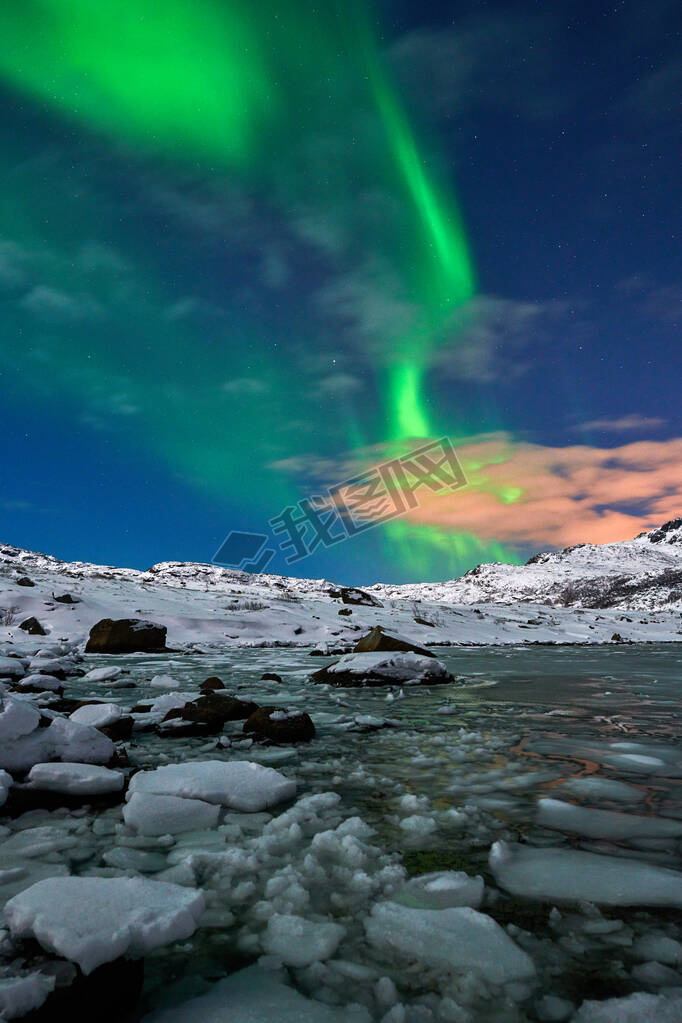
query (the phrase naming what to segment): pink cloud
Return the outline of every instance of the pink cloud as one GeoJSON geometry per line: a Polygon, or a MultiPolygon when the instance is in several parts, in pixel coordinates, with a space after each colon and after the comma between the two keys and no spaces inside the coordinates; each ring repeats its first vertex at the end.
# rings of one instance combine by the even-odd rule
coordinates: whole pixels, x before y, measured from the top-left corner
{"type": "Polygon", "coordinates": [[[509,435],[499,434],[461,443],[457,450],[470,482],[466,489],[441,496],[421,490],[419,507],[409,514],[409,520],[458,532],[471,532],[482,538],[527,547],[561,547],[582,542],[604,543],[625,539],[682,513],[682,438],[660,441],[642,441],[610,449],[579,445],[558,448],[513,441],[509,435]],[[517,500],[506,504],[503,497],[516,487],[522,492],[517,500]]]}

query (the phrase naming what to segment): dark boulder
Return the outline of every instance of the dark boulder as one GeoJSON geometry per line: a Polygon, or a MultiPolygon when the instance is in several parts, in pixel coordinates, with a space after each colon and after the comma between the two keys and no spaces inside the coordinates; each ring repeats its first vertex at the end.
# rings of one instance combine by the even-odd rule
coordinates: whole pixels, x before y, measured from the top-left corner
{"type": "Polygon", "coordinates": [[[367,592],[356,588],[341,588],[341,598],[344,604],[360,605],[382,607],[382,602],[367,592]]]}
{"type": "Polygon", "coordinates": [[[70,593],[65,593],[58,596],[53,594],[53,599],[57,602],[65,604],[76,604],[81,602],[80,598],[74,598],[70,593]]]}
{"type": "Polygon", "coordinates": [[[376,652],[412,652],[429,657],[434,657],[433,652],[426,648],[383,631],[382,626],[375,626],[368,634],[361,638],[355,646],[353,652],[357,653],[376,652]]]}
{"type": "Polygon", "coordinates": [[[213,676],[211,676],[202,683],[199,688],[201,693],[207,693],[215,691],[224,690],[225,686],[220,678],[213,676]]]}
{"type": "Polygon", "coordinates": [[[123,619],[119,620],[103,619],[92,627],[85,649],[85,653],[105,653],[166,652],[166,627],[147,621],[136,619],[123,619]]]}
{"type": "MultiPolygon", "coordinates": [[[[164,718],[164,723],[179,719],[190,725],[200,726],[196,731],[189,730],[183,734],[215,734],[221,730],[228,721],[247,720],[257,709],[257,704],[250,701],[243,701],[225,694],[218,692],[203,697],[180,708],[175,708],[169,711],[164,718]]],[[[172,734],[180,735],[179,726],[174,726],[172,734]]]]}
{"type": "Polygon", "coordinates": [[[275,742],[289,742],[310,741],[315,735],[315,727],[307,712],[292,712],[270,706],[258,708],[246,721],[243,729],[246,734],[252,733],[269,739],[275,742]]]}
{"type": "Polygon", "coordinates": [[[29,578],[24,576],[17,579],[16,581],[17,585],[25,587],[33,587],[37,584],[29,578]]]}
{"type": "Polygon", "coordinates": [[[261,681],[273,681],[278,683],[282,683],[282,679],[280,675],[276,673],[272,672],[265,672],[261,677],[261,681]]]}
{"type": "Polygon", "coordinates": [[[31,616],[18,625],[21,630],[25,631],[31,635],[47,635],[46,631],[40,623],[35,617],[31,616]]]}
{"type": "Polygon", "coordinates": [[[343,616],[349,616],[353,614],[352,608],[348,607],[345,607],[338,610],[338,615],[343,616]]]}

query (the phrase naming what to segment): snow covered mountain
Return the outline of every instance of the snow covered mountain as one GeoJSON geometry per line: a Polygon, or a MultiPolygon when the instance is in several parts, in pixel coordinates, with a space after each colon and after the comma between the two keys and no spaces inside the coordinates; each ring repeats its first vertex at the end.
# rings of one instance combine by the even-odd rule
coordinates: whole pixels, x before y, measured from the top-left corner
{"type": "Polygon", "coordinates": [[[575,546],[559,552],[538,554],[522,567],[502,564],[481,565],[459,579],[441,583],[404,585],[376,584],[366,589],[372,596],[367,602],[345,602],[341,589],[330,581],[245,573],[201,563],[162,562],[145,571],[65,561],[7,545],[0,545],[0,638],[22,643],[25,634],[18,626],[34,616],[49,638],[84,643],[92,626],[102,618],[140,617],[167,625],[169,645],[184,649],[215,649],[230,646],[313,646],[348,649],[366,631],[378,624],[422,644],[599,643],[617,639],[637,641],[679,641],[682,604],[682,518],[623,543],[575,546]]]}
{"type": "Polygon", "coordinates": [[[479,565],[458,579],[441,583],[398,586],[376,585],[370,589],[378,595],[408,597],[460,604],[535,602],[557,607],[608,608],[636,611],[682,608],[682,517],[628,541],[603,545],[581,544],[556,552],[541,552],[521,566],[499,563],[479,565]]]}

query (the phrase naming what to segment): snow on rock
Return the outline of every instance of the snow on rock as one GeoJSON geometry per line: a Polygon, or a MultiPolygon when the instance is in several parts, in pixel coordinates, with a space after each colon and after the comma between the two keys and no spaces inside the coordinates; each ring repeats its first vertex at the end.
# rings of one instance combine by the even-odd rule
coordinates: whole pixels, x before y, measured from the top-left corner
{"type": "Polygon", "coordinates": [[[571,1019],[571,1023],[679,1023],[682,1019],[682,997],[678,994],[668,997],[640,992],[621,998],[614,998],[603,1001],[584,1001],[576,1013],[571,1019]]]}
{"type": "Polygon", "coordinates": [[[382,685],[403,684],[412,682],[426,684],[448,683],[454,680],[444,664],[437,659],[410,652],[385,653],[381,652],[369,652],[345,655],[338,661],[316,672],[312,677],[315,682],[341,686],[382,685]]]}
{"type": "Polygon", "coordinates": [[[180,1005],[156,1012],[143,1018],[143,1023],[222,1023],[229,1020],[229,1023],[371,1023],[367,1010],[356,1006],[335,1007],[307,998],[284,982],[281,973],[252,966],[231,975],[215,984],[206,994],[180,1005]]]}
{"type": "Polygon", "coordinates": [[[569,901],[588,900],[598,904],[682,907],[682,873],[642,861],[598,854],[567,848],[535,848],[498,841],[491,848],[489,863],[498,885],[515,895],[553,901],[569,901]]]}
{"type": "Polygon", "coordinates": [[[491,983],[498,984],[530,978],[536,973],[532,960],[505,932],[492,918],[468,907],[447,908],[438,910],[415,908],[389,902],[375,904],[370,917],[365,922],[367,937],[371,944],[385,953],[396,953],[412,961],[417,960],[427,967],[439,969],[472,972],[491,983]]]}
{"type": "Polygon", "coordinates": [[[26,676],[18,683],[20,689],[24,689],[28,691],[35,691],[56,692],[63,690],[64,682],[56,677],[45,673],[37,673],[26,676]]]}
{"type": "Polygon", "coordinates": [[[140,835],[146,836],[173,835],[188,831],[209,829],[216,826],[220,812],[220,805],[193,798],[184,798],[172,795],[163,795],[142,791],[135,791],[122,811],[126,825],[134,830],[140,835]]]}
{"type": "Polygon", "coordinates": [[[40,712],[34,707],[23,700],[0,695],[0,743],[7,743],[32,733],[38,726],[40,721],[40,712]]]}
{"type": "Polygon", "coordinates": [[[264,952],[277,956],[286,966],[303,967],[330,958],[336,951],[346,932],[345,927],[331,922],[315,922],[296,915],[275,913],[270,917],[263,941],[264,952]]]}
{"type": "Polygon", "coordinates": [[[187,938],[194,932],[205,907],[203,893],[177,885],[139,878],[61,877],[42,880],[12,898],[5,906],[5,919],[14,938],[35,938],[43,948],[78,964],[85,974],[125,954],[144,954],[167,943],[187,938]]]}
{"type": "Polygon", "coordinates": [[[142,792],[201,800],[245,812],[258,812],[293,798],[296,792],[296,783],[289,780],[272,768],[251,761],[197,761],[183,764],[166,765],[149,772],[140,772],[132,778],[129,788],[129,793],[142,792]]]}
{"type": "Polygon", "coordinates": [[[171,690],[175,690],[180,688],[181,683],[168,674],[161,674],[153,677],[149,683],[152,688],[171,690]]]}
{"type": "Polygon", "coordinates": [[[544,827],[580,835],[585,837],[610,839],[614,841],[630,838],[674,838],[682,835],[682,820],[675,820],[670,818],[650,817],[578,806],[551,798],[543,798],[538,801],[537,822],[544,827]]]}
{"type": "Polygon", "coordinates": [[[113,680],[121,675],[121,668],[112,666],[113,667],[107,667],[95,668],[85,674],[83,681],[90,682],[101,682],[113,680]]]}
{"type": "Polygon", "coordinates": [[[424,909],[442,909],[466,906],[476,909],[480,906],[483,896],[484,886],[483,879],[478,875],[473,877],[461,871],[443,871],[426,874],[412,878],[393,895],[391,901],[407,906],[424,909]]]}
{"type": "Polygon", "coordinates": [[[114,752],[114,746],[110,739],[94,728],[62,718],[55,718],[47,728],[40,728],[40,713],[24,700],[0,696],[0,768],[12,772],[28,770],[35,764],[55,760],[100,764],[108,763],[114,752]]]}
{"type": "Polygon", "coordinates": [[[69,716],[71,721],[97,728],[102,728],[112,724],[119,720],[122,716],[122,710],[118,705],[111,703],[86,704],[72,712],[69,716]]]}
{"type": "Polygon", "coordinates": [[[56,757],[63,761],[96,764],[107,764],[114,754],[114,744],[109,738],[93,727],[63,718],[55,718],[49,727],[44,730],[46,738],[52,746],[56,757]]]}
{"type": "Polygon", "coordinates": [[[24,663],[17,658],[4,656],[0,656],[0,678],[8,678],[17,679],[22,678],[25,674],[25,670],[24,663]]]}
{"type": "Polygon", "coordinates": [[[33,1010],[37,1009],[44,1003],[48,996],[54,989],[56,982],[56,978],[39,972],[35,972],[20,976],[0,978],[0,1019],[9,1020],[24,1016],[33,1010]]]}
{"type": "Polygon", "coordinates": [[[31,769],[27,778],[28,785],[42,791],[53,791],[73,795],[96,795],[120,791],[123,789],[125,780],[122,772],[89,764],[62,762],[36,764],[31,769]]]}

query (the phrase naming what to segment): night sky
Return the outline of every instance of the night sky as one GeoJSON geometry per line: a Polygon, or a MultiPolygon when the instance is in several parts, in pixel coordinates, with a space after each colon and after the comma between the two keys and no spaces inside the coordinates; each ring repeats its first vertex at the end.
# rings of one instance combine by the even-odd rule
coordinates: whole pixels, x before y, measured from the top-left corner
{"type": "Polygon", "coordinates": [[[603,3],[322,0],[5,0],[0,7],[0,171],[0,352],[2,468],[0,539],[61,557],[145,568],[157,560],[210,560],[230,530],[261,532],[287,506],[430,439],[449,436],[469,482],[450,494],[427,494],[406,516],[288,566],[279,551],[269,570],[357,583],[449,578],[484,560],[522,561],[539,549],[624,539],[682,513],[680,170],[681,12],[678,0],[603,3]]]}

